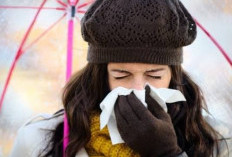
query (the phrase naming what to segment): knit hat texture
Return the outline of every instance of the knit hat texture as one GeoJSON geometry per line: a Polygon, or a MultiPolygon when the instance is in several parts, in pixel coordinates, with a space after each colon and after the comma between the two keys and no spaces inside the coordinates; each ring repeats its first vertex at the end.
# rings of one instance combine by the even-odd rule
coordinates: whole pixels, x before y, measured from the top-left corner
{"type": "Polygon", "coordinates": [[[186,46],[190,44],[195,40],[197,32],[196,24],[190,14],[184,6],[179,0],[96,0],[87,11],[81,21],[81,30],[83,39],[89,43],[87,60],[92,63],[126,62],[135,62],[148,63],[172,65],[177,65],[183,63],[183,46],[186,46]]]}

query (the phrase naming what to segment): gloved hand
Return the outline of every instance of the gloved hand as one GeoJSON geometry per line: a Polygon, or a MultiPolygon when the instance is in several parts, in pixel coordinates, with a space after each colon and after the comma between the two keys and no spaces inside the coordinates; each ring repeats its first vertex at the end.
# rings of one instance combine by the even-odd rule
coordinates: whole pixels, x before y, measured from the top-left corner
{"type": "Polygon", "coordinates": [[[170,117],[154,99],[146,95],[147,100],[146,101],[148,105],[148,109],[143,105],[133,92],[129,95],[125,96],[119,96],[116,102],[115,107],[115,113],[117,124],[118,129],[121,136],[123,140],[127,143],[129,147],[138,152],[143,157],[173,157],[178,155],[181,151],[181,150],[177,143],[177,138],[170,117]]]}

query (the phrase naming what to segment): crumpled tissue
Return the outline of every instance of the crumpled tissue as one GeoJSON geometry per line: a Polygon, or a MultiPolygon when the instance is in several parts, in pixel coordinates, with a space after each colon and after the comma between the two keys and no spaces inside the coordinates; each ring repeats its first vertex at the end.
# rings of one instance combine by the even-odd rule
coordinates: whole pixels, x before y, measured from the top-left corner
{"type": "MultiPolygon", "coordinates": [[[[117,128],[116,120],[114,112],[114,106],[118,96],[123,95],[123,96],[128,95],[133,91],[139,100],[143,103],[146,108],[148,106],[147,105],[145,101],[145,89],[141,90],[132,89],[128,89],[123,87],[120,87],[113,89],[104,99],[100,104],[100,107],[102,111],[100,115],[100,129],[102,129],[107,125],[112,143],[113,144],[125,143],[121,137],[119,132],[117,128]]],[[[183,94],[178,90],[171,89],[167,88],[156,88],[150,85],[151,84],[147,84],[150,88],[150,96],[154,98],[161,106],[167,113],[167,108],[166,103],[172,103],[182,101],[186,101],[186,100],[183,94]]]]}

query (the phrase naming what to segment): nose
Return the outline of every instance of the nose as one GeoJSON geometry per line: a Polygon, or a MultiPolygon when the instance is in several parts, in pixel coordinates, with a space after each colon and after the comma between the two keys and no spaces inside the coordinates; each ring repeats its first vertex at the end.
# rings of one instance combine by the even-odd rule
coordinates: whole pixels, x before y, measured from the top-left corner
{"type": "Polygon", "coordinates": [[[132,89],[143,90],[145,86],[146,82],[143,78],[137,78],[133,80],[131,84],[131,87],[132,89]]]}

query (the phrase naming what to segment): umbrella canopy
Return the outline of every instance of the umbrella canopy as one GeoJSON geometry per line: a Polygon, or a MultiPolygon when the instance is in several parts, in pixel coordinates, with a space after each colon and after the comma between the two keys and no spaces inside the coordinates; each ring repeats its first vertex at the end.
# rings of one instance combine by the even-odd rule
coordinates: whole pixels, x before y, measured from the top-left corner
{"type": "MultiPolygon", "coordinates": [[[[86,49],[85,45],[80,39],[80,29],[79,24],[74,26],[74,22],[78,23],[81,17],[78,13],[85,13],[85,8],[93,1],[71,1],[65,2],[57,0],[58,1],[51,1],[43,0],[39,1],[29,1],[10,3],[10,0],[0,4],[0,11],[1,16],[8,20],[2,22],[4,23],[1,29],[5,30],[5,38],[9,38],[9,41],[5,40],[9,46],[4,45],[3,48],[5,50],[1,58],[8,56],[9,52],[11,52],[11,64],[6,68],[4,62],[2,65],[4,70],[8,71],[5,83],[1,83],[2,88],[0,104],[2,110],[2,104],[12,76],[18,70],[14,71],[17,63],[17,67],[30,73],[36,74],[35,78],[31,77],[32,81],[31,86],[36,86],[37,79],[42,79],[37,76],[44,72],[50,73],[48,74],[54,78],[53,82],[57,82],[61,72],[64,72],[62,76],[66,75],[65,79],[62,79],[62,83],[55,87],[50,84],[50,88],[54,88],[58,87],[60,89],[54,91],[61,91],[61,85],[64,85],[71,75],[72,72],[73,50],[79,51],[75,58],[75,63],[80,63],[79,68],[85,65],[85,61],[80,57],[83,56],[80,49],[86,49]],[[32,57],[38,61],[30,61],[28,59],[24,60],[22,56],[26,56],[25,54],[32,57]],[[10,50],[14,44],[19,44],[15,47],[14,54],[10,50]],[[78,45],[78,47],[73,47],[73,41],[78,45]],[[49,65],[55,66],[48,71],[49,65]],[[74,27],[78,28],[75,34],[74,33],[74,27]],[[38,60],[42,55],[42,59],[39,63],[38,60]],[[36,66],[39,69],[32,69],[36,66]],[[75,42],[73,36],[76,35],[75,42]],[[18,60],[22,63],[18,65],[18,60]],[[63,55],[67,50],[67,54],[63,55]],[[10,40],[12,38],[15,40],[10,40]]],[[[29,90],[29,93],[35,95],[36,91],[29,90]]],[[[6,117],[4,110],[1,115],[2,117],[6,117]]],[[[54,110],[58,109],[58,103],[55,101],[56,107],[54,110]]],[[[43,102],[38,105],[40,109],[46,106],[40,107],[43,102]]],[[[67,136],[68,129],[66,124],[66,132],[65,130],[67,136]]],[[[15,86],[22,84],[20,81],[15,86]]],[[[45,82],[49,82],[49,78],[47,78],[45,82]]],[[[3,125],[8,121],[2,121],[3,125]]],[[[68,141],[66,139],[65,145],[66,147],[68,141]]],[[[8,58],[5,62],[10,63],[8,58]]],[[[40,88],[39,93],[43,93],[40,88]]],[[[37,83],[39,87],[42,84],[37,83]]],[[[22,88],[26,88],[21,86],[20,93],[22,88]]],[[[41,83],[41,80],[37,81],[41,83]]],[[[57,92],[58,95],[61,92],[57,92]]],[[[5,101],[4,104],[8,104],[5,101]]]]}
{"type": "MultiPolygon", "coordinates": [[[[66,66],[68,57],[66,51],[73,45],[67,45],[67,34],[72,34],[72,32],[68,32],[68,26],[72,27],[68,21],[70,20],[72,8],[67,1],[51,0],[47,1],[39,0],[24,0],[20,1],[0,0],[0,29],[1,33],[0,42],[0,94],[2,94],[6,80],[13,62],[16,57],[17,52],[23,52],[17,63],[7,90],[0,114],[0,137],[2,137],[0,143],[0,156],[7,156],[10,150],[18,128],[25,120],[34,115],[41,112],[52,113],[62,107],[60,97],[62,89],[68,77],[66,66]],[[28,38],[24,41],[26,35],[37,13],[38,15],[31,30],[28,34],[28,38]],[[18,51],[24,40],[23,51],[18,51]],[[6,6],[16,6],[10,8],[6,6]]],[[[198,27],[198,35],[196,40],[192,45],[185,48],[184,59],[184,67],[194,79],[201,87],[205,95],[209,109],[214,116],[226,122],[230,123],[232,107],[232,99],[230,95],[232,92],[232,71],[230,63],[230,58],[232,58],[232,31],[230,27],[232,23],[232,1],[222,0],[206,1],[208,0],[184,1],[182,1],[190,12],[197,20],[211,35],[218,43],[218,47],[214,44],[210,38],[198,27]],[[226,54],[219,50],[220,46],[226,54]]],[[[86,59],[87,45],[82,39],[80,33],[80,26],[78,23],[91,1],[80,0],[77,5],[75,18],[73,18],[74,25],[73,58],[73,71],[76,71],[86,64],[86,59]]]]}

